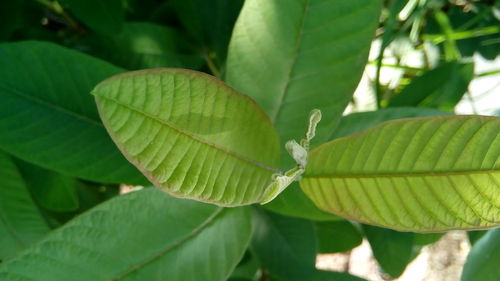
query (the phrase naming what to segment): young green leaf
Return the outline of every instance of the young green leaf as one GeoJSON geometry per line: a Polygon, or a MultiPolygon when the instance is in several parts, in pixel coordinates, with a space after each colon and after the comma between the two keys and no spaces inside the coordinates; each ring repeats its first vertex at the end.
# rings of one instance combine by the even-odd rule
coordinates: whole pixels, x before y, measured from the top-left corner
{"type": "Polygon", "coordinates": [[[0,44],[0,148],[21,159],[68,175],[98,182],[111,183],[148,184],[144,178],[118,151],[107,134],[99,118],[95,104],[88,92],[100,81],[123,70],[105,62],[54,44],[34,41],[0,44]]]}
{"type": "Polygon", "coordinates": [[[12,160],[8,155],[0,151],[0,261],[5,261],[14,256],[21,250],[43,237],[49,230],[48,226],[32,199],[30,194],[22,177],[12,160]]]}
{"type": "Polygon", "coordinates": [[[155,188],[150,188],[115,198],[78,217],[62,227],[54,231],[43,240],[12,260],[0,266],[0,280],[21,280],[43,281],[50,280],[106,281],[115,280],[137,280],[160,281],[168,277],[168,281],[218,281],[226,279],[242,257],[249,243],[251,232],[251,212],[245,208],[222,208],[192,201],[173,198],[155,188]]]}
{"type": "Polygon", "coordinates": [[[331,141],[311,151],[306,171],[300,183],[303,190],[321,209],[346,217],[366,223],[395,229],[421,232],[438,231],[453,229],[474,229],[487,228],[500,225],[500,199],[497,195],[500,189],[500,118],[479,116],[448,116],[441,117],[406,119],[386,122],[365,132],[331,141]]]}
{"type": "Polygon", "coordinates": [[[316,236],[314,226],[310,221],[280,215],[254,208],[254,232],[251,244],[251,249],[261,264],[263,268],[273,276],[285,278],[287,280],[305,280],[314,273],[315,269],[316,245],[316,236]]]}
{"type": "Polygon", "coordinates": [[[500,228],[496,228],[488,231],[488,233],[481,238],[472,248],[465,263],[461,279],[463,281],[473,281],[477,280],[486,281],[497,281],[500,274],[500,268],[499,264],[500,258],[500,228]]]}
{"type": "Polygon", "coordinates": [[[121,30],[124,19],[124,9],[122,0],[108,0],[104,1],[100,0],[60,0],[61,4],[66,7],[82,21],[90,27],[90,28],[102,33],[110,35],[121,30]]]}
{"type": "Polygon", "coordinates": [[[228,206],[242,205],[260,202],[265,190],[271,182],[279,156],[279,143],[278,136],[264,112],[249,98],[228,87],[214,77],[199,72],[177,69],[154,69],[151,70],[131,72],[113,77],[99,84],[93,91],[101,116],[110,134],[125,156],[135,165],[157,186],[173,195],[228,206]]]}

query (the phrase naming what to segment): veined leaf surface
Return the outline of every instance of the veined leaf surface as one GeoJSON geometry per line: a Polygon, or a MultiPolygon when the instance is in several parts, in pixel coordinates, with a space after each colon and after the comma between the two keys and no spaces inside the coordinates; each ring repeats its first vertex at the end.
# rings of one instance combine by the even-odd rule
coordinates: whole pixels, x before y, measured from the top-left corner
{"type": "MultiPolygon", "coordinates": [[[[305,123],[311,110],[317,108],[322,111],[323,117],[317,128],[317,135],[313,141],[313,145],[326,141],[352,96],[361,76],[367,60],[370,43],[374,36],[380,13],[382,1],[378,0],[288,0],[285,5],[281,0],[246,0],[234,28],[228,51],[226,71],[226,82],[239,91],[252,97],[267,112],[278,131],[281,138],[281,148],[289,140],[301,137],[305,129],[305,123]]],[[[320,213],[301,192],[289,192],[277,197],[274,201],[274,211],[294,216],[298,213],[320,213]],[[291,211],[285,206],[295,206],[295,211],[291,211]],[[303,201],[308,205],[296,205],[303,201]]],[[[281,167],[288,167],[294,164],[283,148],[281,154],[281,167]]]]}
{"type": "Polygon", "coordinates": [[[120,153],[114,146],[99,118],[95,104],[88,93],[97,83],[110,76],[124,71],[108,63],[66,48],[51,43],[32,41],[12,43],[0,44],[0,148],[21,159],[71,176],[104,183],[147,184],[146,180],[120,153]]]}
{"type": "Polygon", "coordinates": [[[61,280],[83,281],[138,280],[159,281],[163,280],[176,281],[215,281],[226,280],[243,255],[248,245],[251,234],[251,212],[246,208],[223,208],[188,200],[176,199],[155,188],[150,188],[115,198],[76,218],[12,260],[0,266],[0,279],[7,281],[29,280],[34,281],[61,280]]]}
{"type": "MultiPolygon", "coordinates": [[[[229,85],[255,99],[269,115],[279,132],[282,142],[302,136],[304,129],[304,123],[310,111],[315,108],[322,110],[323,117],[317,129],[316,143],[321,143],[336,123],[353,94],[365,66],[371,41],[374,37],[382,1],[376,0],[291,0],[284,3],[279,0],[249,0],[245,2],[234,29],[229,48],[226,79],[229,85]]],[[[288,161],[284,157],[281,162],[288,161]]]]}
{"type": "Polygon", "coordinates": [[[126,157],[140,169],[155,185],[176,196],[210,202],[220,205],[231,206],[248,204],[259,202],[264,191],[271,181],[279,156],[279,139],[268,118],[251,99],[238,93],[213,77],[199,72],[177,69],[157,69],[153,70],[131,72],[113,77],[99,84],[93,91],[102,118],[109,132],[126,157]]]}
{"type": "Polygon", "coordinates": [[[305,192],[320,208],[339,215],[370,224],[401,230],[425,232],[455,229],[475,229],[486,228],[500,225],[500,146],[500,118],[479,116],[448,116],[440,117],[405,119],[387,122],[364,132],[332,141],[311,151],[306,173],[301,181],[301,186],[305,192]]]}

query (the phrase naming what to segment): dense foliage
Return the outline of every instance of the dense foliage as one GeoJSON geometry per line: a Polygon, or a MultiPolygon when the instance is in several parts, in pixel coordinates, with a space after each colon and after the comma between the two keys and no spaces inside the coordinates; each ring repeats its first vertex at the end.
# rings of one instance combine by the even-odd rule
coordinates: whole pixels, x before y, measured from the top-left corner
{"type": "Polygon", "coordinates": [[[500,196],[500,117],[479,115],[455,115],[455,106],[469,95],[470,82],[500,71],[476,72],[473,58],[495,60],[500,52],[500,3],[492,1],[394,0],[39,0],[3,1],[0,12],[0,280],[92,280],[291,281],[362,280],[348,273],[316,270],[316,254],[346,252],[356,247],[366,238],[385,278],[397,278],[425,245],[434,243],[448,230],[468,230],[473,246],[463,269],[462,280],[500,280],[500,196]],[[365,70],[371,69],[374,75],[366,75],[372,91],[366,90],[363,97],[372,96],[376,110],[364,111],[355,91],[365,70]],[[383,82],[383,71],[391,68],[400,72],[397,81],[383,82]],[[408,64],[408,53],[419,55],[418,66],[408,64]]]}

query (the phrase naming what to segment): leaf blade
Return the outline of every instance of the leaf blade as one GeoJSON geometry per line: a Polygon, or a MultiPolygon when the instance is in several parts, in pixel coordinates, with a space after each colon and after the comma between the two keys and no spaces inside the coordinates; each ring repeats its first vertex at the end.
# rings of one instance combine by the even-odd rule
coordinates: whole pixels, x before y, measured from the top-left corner
{"type": "Polygon", "coordinates": [[[21,255],[0,267],[0,275],[7,280],[16,280],[20,277],[28,278],[32,280],[137,280],[163,280],[165,275],[171,280],[221,280],[227,278],[242,256],[250,239],[251,227],[250,213],[248,209],[242,208],[226,209],[191,201],[172,198],[155,188],[149,188],[112,199],[67,224],[21,255]],[[210,258],[224,256],[226,262],[212,263],[210,258]],[[180,255],[190,257],[177,262],[180,255]],[[125,243],[117,243],[109,242],[117,239],[125,243]],[[226,239],[217,239],[222,235],[226,239]]]}
{"type": "Polygon", "coordinates": [[[499,199],[495,197],[499,188],[500,122],[498,118],[479,116],[447,116],[441,117],[406,119],[387,122],[361,133],[338,139],[319,147],[311,152],[308,169],[301,183],[304,192],[321,208],[337,214],[367,223],[395,229],[426,232],[453,229],[471,229],[492,227],[500,224],[499,199]]]}
{"type": "Polygon", "coordinates": [[[317,108],[323,111],[323,121],[319,124],[317,140],[322,142],[325,136],[333,127],[350,99],[359,80],[368,54],[369,43],[373,37],[380,10],[380,1],[324,1],[296,0],[283,7],[279,1],[254,0],[246,1],[235,26],[229,49],[226,80],[230,85],[254,98],[267,112],[280,133],[283,143],[303,134],[303,128],[299,122],[307,119],[308,111],[317,108]],[[326,42],[324,38],[335,38],[326,42]]]}
{"type": "Polygon", "coordinates": [[[103,121],[115,142],[128,159],[159,187],[175,196],[214,203],[227,206],[241,205],[259,202],[264,191],[271,181],[279,155],[278,137],[267,117],[250,99],[236,92],[211,76],[199,72],[177,69],[155,69],[151,70],[131,72],[111,78],[99,84],[93,92],[103,121]]]}
{"type": "Polygon", "coordinates": [[[124,158],[114,146],[100,121],[94,102],[88,93],[96,83],[105,78],[123,71],[119,68],[72,50],[67,49],[51,43],[32,41],[0,44],[0,55],[2,63],[0,65],[0,96],[3,100],[0,104],[0,148],[21,159],[64,174],[98,182],[141,184],[147,183],[143,176],[131,165],[124,158]]]}
{"type": "Polygon", "coordinates": [[[43,237],[50,229],[32,199],[19,171],[10,157],[6,154],[0,151],[0,178],[2,182],[0,190],[0,260],[4,261],[10,259],[21,250],[43,237]]]}
{"type": "Polygon", "coordinates": [[[489,230],[487,234],[479,239],[477,243],[473,246],[468,256],[464,266],[461,278],[462,281],[477,280],[481,280],[490,281],[497,280],[500,273],[500,270],[498,266],[499,255],[500,251],[498,250],[500,245],[500,227],[495,229],[489,230]]]}

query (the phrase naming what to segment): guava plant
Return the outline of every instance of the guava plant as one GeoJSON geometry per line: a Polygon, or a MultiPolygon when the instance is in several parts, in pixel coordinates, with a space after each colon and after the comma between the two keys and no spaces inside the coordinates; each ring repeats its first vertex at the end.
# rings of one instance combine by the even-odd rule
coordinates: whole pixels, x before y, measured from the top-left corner
{"type": "MultiPolygon", "coordinates": [[[[436,241],[445,230],[484,230],[500,226],[500,117],[452,114],[443,110],[458,98],[436,84],[422,100],[412,93],[430,79],[420,75],[406,89],[388,101],[389,108],[341,117],[360,79],[380,17],[384,1],[352,0],[252,0],[240,1],[167,1],[156,11],[175,15],[189,36],[183,37],[177,30],[149,22],[124,22],[124,7],[131,9],[133,17],[142,18],[137,1],[39,1],[51,12],[60,16],[74,36],[73,49],[41,40],[0,43],[0,180],[0,280],[278,280],[361,280],[346,273],[315,270],[316,253],[345,252],[360,244],[363,235],[367,238],[383,271],[397,278],[422,246],[436,241]],[[131,186],[132,191],[118,196],[119,184],[131,186]],[[191,39],[202,47],[195,51],[186,46],[191,39]],[[221,13],[216,18],[203,14],[216,11],[221,13]]],[[[462,276],[463,280],[497,280],[500,276],[498,261],[500,229],[491,229],[473,247],[462,276]]],[[[444,65],[462,73],[467,72],[447,32],[444,65]]],[[[392,1],[389,8],[389,22],[407,1],[392,1]]],[[[442,10],[435,10],[437,20],[443,18],[442,10]]]]}

